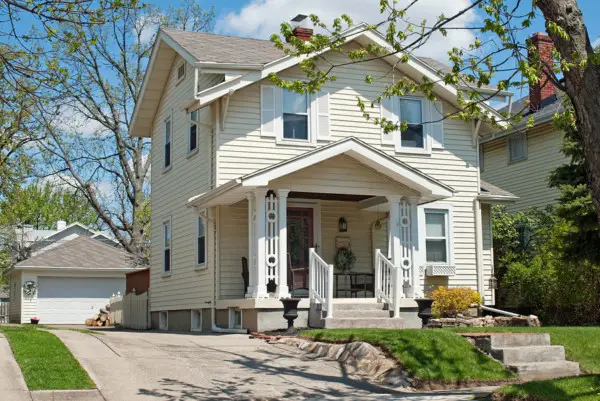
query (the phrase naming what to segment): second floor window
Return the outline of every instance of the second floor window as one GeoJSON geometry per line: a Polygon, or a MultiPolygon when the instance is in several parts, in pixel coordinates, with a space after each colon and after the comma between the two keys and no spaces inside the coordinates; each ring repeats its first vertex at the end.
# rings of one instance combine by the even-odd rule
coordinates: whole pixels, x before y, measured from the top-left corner
{"type": "Polygon", "coordinates": [[[308,107],[307,94],[299,94],[293,91],[283,90],[283,139],[309,140],[308,129],[308,107]]]}
{"type": "Polygon", "coordinates": [[[172,124],[170,116],[164,121],[165,126],[164,145],[164,167],[167,168],[171,166],[172,146],[172,124]]]}
{"type": "MultiPolygon", "coordinates": [[[[193,123],[190,123],[189,132],[189,143],[188,152],[192,152],[196,150],[198,146],[198,125],[193,123]]],[[[197,122],[198,120],[198,111],[194,111],[190,113],[190,119],[193,121],[197,122]]]]}
{"type": "Polygon", "coordinates": [[[198,217],[197,240],[197,260],[196,262],[198,266],[204,265],[206,262],[206,231],[205,224],[204,220],[200,217],[198,217]]]}
{"type": "Polygon", "coordinates": [[[448,215],[445,211],[429,210],[425,212],[425,217],[426,257],[426,263],[448,263],[449,259],[448,254],[448,215]]]}
{"type": "Polygon", "coordinates": [[[170,220],[163,223],[163,273],[171,273],[171,263],[172,259],[171,248],[171,224],[170,220]]]}
{"type": "Polygon", "coordinates": [[[425,143],[424,138],[422,105],[422,101],[417,99],[411,99],[401,98],[399,104],[400,117],[402,121],[407,121],[408,125],[407,129],[401,132],[401,146],[405,148],[424,148],[425,143]]]}
{"type": "Polygon", "coordinates": [[[527,158],[527,154],[526,133],[518,133],[510,136],[508,138],[509,163],[525,160],[527,158]]]}

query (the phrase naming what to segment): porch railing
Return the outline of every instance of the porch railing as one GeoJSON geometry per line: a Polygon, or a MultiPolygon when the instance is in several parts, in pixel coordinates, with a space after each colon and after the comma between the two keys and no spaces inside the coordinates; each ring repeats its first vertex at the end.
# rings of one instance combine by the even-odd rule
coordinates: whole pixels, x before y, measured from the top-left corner
{"type": "Polygon", "coordinates": [[[380,300],[388,304],[393,310],[393,317],[399,317],[399,309],[402,286],[402,280],[400,279],[403,273],[401,268],[394,266],[392,262],[384,255],[381,253],[380,249],[376,249],[375,254],[375,297],[380,300]]]}
{"type": "Polygon", "coordinates": [[[321,304],[323,309],[327,312],[326,317],[329,318],[333,317],[333,281],[334,265],[328,264],[316,253],[314,248],[309,248],[309,295],[311,303],[315,302],[315,301],[321,304]]]}

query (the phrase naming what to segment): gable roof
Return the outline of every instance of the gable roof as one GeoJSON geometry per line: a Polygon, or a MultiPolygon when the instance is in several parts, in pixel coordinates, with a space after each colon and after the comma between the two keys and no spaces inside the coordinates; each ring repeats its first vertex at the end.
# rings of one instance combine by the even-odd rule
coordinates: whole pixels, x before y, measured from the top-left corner
{"type": "Polygon", "coordinates": [[[96,239],[84,236],[67,241],[53,248],[37,254],[16,264],[14,268],[69,268],[92,269],[122,269],[131,268],[131,264],[127,252],[117,247],[110,246],[96,239]]]}
{"type": "Polygon", "coordinates": [[[509,192],[498,187],[483,180],[480,180],[480,194],[477,198],[483,201],[488,201],[489,203],[508,202],[514,202],[519,199],[519,197],[509,192]]]}
{"type": "MultiPolygon", "coordinates": [[[[224,70],[237,70],[237,76],[193,95],[199,108],[222,97],[265,78],[271,73],[277,73],[293,66],[314,55],[298,57],[286,55],[275,47],[270,41],[202,33],[186,32],[173,29],[161,29],[157,36],[138,100],[135,106],[130,125],[130,136],[151,137],[152,121],[148,116],[154,116],[160,101],[160,96],[146,97],[146,91],[156,93],[163,90],[176,53],[180,54],[186,61],[200,69],[202,73],[218,73],[223,74],[224,70]],[[144,117],[137,118],[143,111],[144,117]]],[[[390,55],[382,58],[415,80],[426,77],[435,83],[436,93],[457,106],[458,87],[447,84],[441,80],[437,69],[424,60],[433,60],[410,56],[407,63],[396,63],[404,55],[393,51],[392,47],[379,32],[367,29],[367,24],[360,24],[347,29],[342,35],[346,42],[356,41],[362,45],[374,43],[390,50],[390,55]]],[[[486,104],[479,104],[479,109],[503,125],[503,117],[494,109],[486,104]]],[[[320,54],[329,51],[325,49],[320,54]]]]}
{"type": "Polygon", "coordinates": [[[424,200],[435,200],[449,197],[453,195],[454,189],[438,180],[403,162],[381,151],[354,137],[348,137],[248,174],[228,182],[212,190],[189,199],[188,204],[191,206],[204,208],[220,204],[231,204],[243,199],[246,193],[254,188],[268,186],[271,181],[311,166],[339,155],[346,154],[363,164],[401,184],[418,191],[422,194],[424,200]]]}

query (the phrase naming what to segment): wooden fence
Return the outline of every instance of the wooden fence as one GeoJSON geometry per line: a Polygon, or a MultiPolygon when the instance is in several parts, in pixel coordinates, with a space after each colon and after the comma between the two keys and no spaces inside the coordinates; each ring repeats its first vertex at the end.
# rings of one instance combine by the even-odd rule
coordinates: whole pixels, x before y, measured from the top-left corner
{"type": "Polygon", "coordinates": [[[138,330],[146,330],[150,328],[149,297],[149,291],[136,296],[135,291],[123,296],[119,296],[111,297],[110,302],[110,319],[112,324],[126,328],[138,330]]]}
{"type": "Polygon", "coordinates": [[[10,304],[9,302],[0,302],[0,323],[7,323],[9,322],[10,304]]]}

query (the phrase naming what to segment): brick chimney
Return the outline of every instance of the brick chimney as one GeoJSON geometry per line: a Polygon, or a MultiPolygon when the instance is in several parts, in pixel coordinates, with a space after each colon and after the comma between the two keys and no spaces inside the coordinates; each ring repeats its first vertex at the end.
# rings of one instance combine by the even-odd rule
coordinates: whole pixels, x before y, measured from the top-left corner
{"type": "Polygon", "coordinates": [[[313,29],[307,27],[308,23],[307,15],[299,14],[291,20],[293,24],[294,28],[292,34],[296,37],[304,41],[309,41],[313,34],[313,29]]]}
{"type": "MultiPolygon", "coordinates": [[[[540,109],[543,101],[551,96],[555,95],[555,87],[551,80],[543,73],[539,83],[530,87],[529,90],[530,110],[534,111],[540,109]]],[[[553,43],[550,37],[544,33],[540,32],[534,34],[531,38],[532,43],[536,48],[542,63],[546,65],[551,69],[553,64],[552,48],[553,43]]]]}

